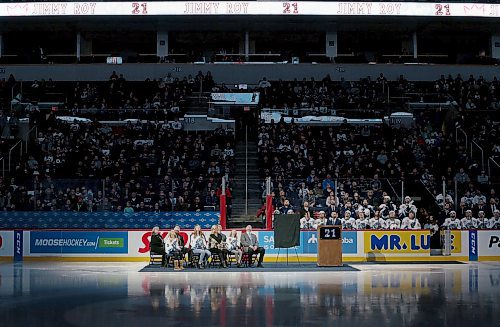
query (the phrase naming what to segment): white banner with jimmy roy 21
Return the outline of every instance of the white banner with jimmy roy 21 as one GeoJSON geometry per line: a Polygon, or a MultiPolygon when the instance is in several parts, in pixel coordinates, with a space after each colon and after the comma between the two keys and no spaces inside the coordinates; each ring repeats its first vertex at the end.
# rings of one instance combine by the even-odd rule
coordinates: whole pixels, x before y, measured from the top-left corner
{"type": "Polygon", "coordinates": [[[0,4],[0,17],[26,16],[30,17],[43,16],[172,16],[241,16],[254,15],[277,16],[382,16],[435,17],[446,19],[453,17],[475,17],[496,18],[500,17],[500,5],[489,3],[453,3],[411,2],[382,2],[342,1],[238,1],[135,1],[125,2],[116,1],[82,2],[9,2],[0,4]]]}

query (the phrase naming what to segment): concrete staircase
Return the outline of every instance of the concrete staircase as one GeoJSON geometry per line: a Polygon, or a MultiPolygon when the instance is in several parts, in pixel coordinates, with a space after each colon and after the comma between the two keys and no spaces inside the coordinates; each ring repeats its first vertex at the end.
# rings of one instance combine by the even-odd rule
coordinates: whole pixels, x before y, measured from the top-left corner
{"type": "Polygon", "coordinates": [[[255,227],[262,227],[262,221],[256,218],[256,214],[262,205],[262,192],[260,188],[260,183],[258,167],[257,144],[255,141],[248,141],[248,166],[246,166],[246,147],[244,141],[240,141],[236,144],[235,153],[235,159],[236,165],[232,193],[233,197],[232,212],[232,216],[229,222],[229,227],[234,228],[243,227],[248,224],[251,224],[255,227]],[[246,201],[246,177],[248,177],[248,208],[246,211],[245,199],[246,201]]]}

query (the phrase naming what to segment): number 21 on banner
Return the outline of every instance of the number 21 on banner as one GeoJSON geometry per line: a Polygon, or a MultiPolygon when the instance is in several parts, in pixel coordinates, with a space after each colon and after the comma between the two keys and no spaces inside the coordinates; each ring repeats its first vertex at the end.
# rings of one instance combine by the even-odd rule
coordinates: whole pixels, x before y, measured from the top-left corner
{"type": "Polygon", "coordinates": [[[136,15],[143,14],[141,15],[146,15],[148,14],[147,9],[147,3],[139,3],[135,2],[133,3],[132,4],[132,14],[136,15]]]}
{"type": "Polygon", "coordinates": [[[298,3],[296,2],[283,2],[283,14],[298,14],[298,3]]]}
{"type": "Polygon", "coordinates": [[[435,4],[435,8],[436,10],[435,15],[438,16],[447,15],[445,16],[450,16],[450,5],[448,4],[435,4]]]}

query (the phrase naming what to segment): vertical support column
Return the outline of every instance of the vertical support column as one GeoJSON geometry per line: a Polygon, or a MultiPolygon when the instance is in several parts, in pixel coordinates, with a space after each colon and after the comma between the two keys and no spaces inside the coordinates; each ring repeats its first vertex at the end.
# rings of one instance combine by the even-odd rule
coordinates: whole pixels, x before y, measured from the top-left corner
{"type": "Polygon", "coordinates": [[[491,36],[491,57],[496,59],[500,59],[500,34],[496,34],[491,36]]]}
{"type": "Polygon", "coordinates": [[[337,55],[338,53],[337,32],[335,31],[330,31],[326,33],[325,52],[326,56],[333,60],[337,55]]]}
{"type": "Polygon", "coordinates": [[[442,184],[442,192],[443,200],[444,202],[442,203],[445,203],[446,199],[446,183],[443,179],[442,184]]]}
{"type": "Polygon", "coordinates": [[[244,49],[245,59],[247,62],[249,58],[250,48],[250,41],[249,32],[247,31],[245,31],[244,38],[244,49]]]}
{"type": "Polygon", "coordinates": [[[168,56],[169,51],[168,32],[169,31],[157,31],[157,58],[158,56],[161,60],[162,59],[168,56]]]}
{"type": "Polygon", "coordinates": [[[77,32],[76,39],[76,54],[77,62],[80,62],[81,54],[81,41],[82,37],[80,32],[77,32]]]}
{"type": "Polygon", "coordinates": [[[3,35],[4,34],[0,33],[0,58],[2,57],[3,53],[3,35]]]}
{"type": "Polygon", "coordinates": [[[222,177],[221,189],[220,202],[220,226],[221,224],[223,230],[225,230],[227,226],[227,214],[226,195],[226,176],[222,177]]]}
{"type": "Polygon", "coordinates": [[[266,182],[266,208],[265,212],[266,218],[266,229],[268,230],[272,230],[273,228],[273,224],[272,220],[273,214],[273,198],[271,192],[271,177],[267,177],[266,182]]]}
{"type": "Polygon", "coordinates": [[[418,45],[417,32],[415,31],[414,30],[412,38],[413,52],[413,58],[416,59],[418,58],[418,45]]]}
{"type": "Polygon", "coordinates": [[[84,34],[83,34],[79,31],[76,36],[76,54],[77,62],[80,62],[82,56],[87,56],[92,55],[92,39],[87,39],[84,34]]]}

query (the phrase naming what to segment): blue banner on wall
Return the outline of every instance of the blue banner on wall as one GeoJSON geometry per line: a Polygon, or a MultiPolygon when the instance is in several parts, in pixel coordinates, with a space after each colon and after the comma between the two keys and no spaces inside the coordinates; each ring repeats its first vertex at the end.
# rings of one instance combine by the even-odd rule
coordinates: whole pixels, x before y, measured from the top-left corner
{"type": "MultiPolygon", "coordinates": [[[[285,254],[286,249],[275,249],[274,246],[274,231],[259,231],[258,236],[259,246],[263,247],[266,251],[266,254],[278,254],[278,252],[281,254],[285,254]]],[[[303,245],[301,241],[301,245],[296,247],[289,248],[289,250],[294,251],[296,250],[299,254],[303,251],[302,245],[303,245]]]]}
{"type": "MultiPolygon", "coordinates": [[[[342,254],[357,254],[357,231],[342,231],[342,254]]],[[[317,254],[318,252],[317,241],[318,243],[317,235],[317,231],[305,231],[301,233],[302,237],[301,243],[303,247],[304,253],[311,254],[317,254]]]]}
{"type": "Polygon", "coordinates": [[[71,254],[128,254],[128,232],[96,232],[92,231],[86,232],[58,231],[32,231],[30,234],[30,253],[35,254],[50,254],[54,253],[71,254]]]}
{"type": "Polygon", "coordinates": [[[150,229],[157,225],[164,229],[168,229],[172,228],[176,225],[180,225],[184,229],[192,229],[197,223],[203,228],[209,228],[213,225],[219,223],[220,214],[217,212],[164,212],[160,213],[144,212],[134,213],[112,212],[0,212],[0,228],[9,229],[102,229],[150,229]]]}
{"type": "MultiPolygon", "coordinates": [[[[301,239],[300,246],[292,248],[291,249],[296,249],[299,254],[303,253],[306,254],[318,254],[317,245],[318,240],[316,231],[301,231],[301,239]]],[[[343,241],[342,250],[343,254],[357,254],[357,231],[342,231],[342,237],[343,241]]],[[[274,248],[274,231],[259,231],[259,245],[266,249],[266,253],[273,254],[277,254],[279,250],[274,248]]],[[[280,253],[284,253],[282,249],[280,253]]]]}

